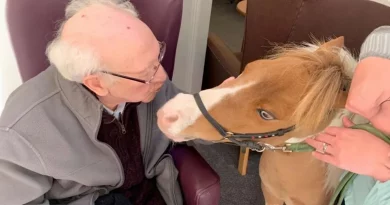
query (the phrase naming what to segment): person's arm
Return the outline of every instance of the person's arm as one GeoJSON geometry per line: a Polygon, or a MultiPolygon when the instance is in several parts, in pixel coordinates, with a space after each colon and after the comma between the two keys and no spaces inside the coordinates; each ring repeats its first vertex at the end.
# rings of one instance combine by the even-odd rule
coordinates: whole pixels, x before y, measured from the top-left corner
{"type": "Polygon", "coordinates": [[[385,160],[379,169],[375,170],[375,172],[372,177],[373,177],[377,180],[383,182],[389,181],[390,179],[390,151],[387,156],[387,160],[385,160]]]}
{"type": "Polygon", "coordinates": [[[49,201],[44,198],[45,193],[51,188],[52,182],[52,178],[45,175],[46,171],[41,159],[39,155],[27,141],[13,130],[8,128],[0,128],[0,198],[1,204],[24,204],[45,205],[49,205],[49,201]]]}

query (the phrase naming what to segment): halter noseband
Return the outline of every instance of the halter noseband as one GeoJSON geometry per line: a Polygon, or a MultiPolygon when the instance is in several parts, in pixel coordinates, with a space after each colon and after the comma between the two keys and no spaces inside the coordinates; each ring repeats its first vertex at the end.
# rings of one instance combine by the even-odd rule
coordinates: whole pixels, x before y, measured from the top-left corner
{"type": "Polygon", "coordinates": [[[275,147],[271,145],[263,143],[251,141],[240,141],[236,139],[259,139],[273,137],[278,136],[282,136],[290,131],[294,130],[295,126],[292,126],[285,128],[280,129],[273,131],[261,133],[237,133],[228,131],[221,125],[209,114],[202,101],[199,92],[193,95],[197,105],[201,112],[211,125],[219,132],[222,137],[221,141],[222,140],[226,139],[230,141],[239,146],[246,147],[250,148],[250,149],[258,152],[262,152],[267,149],[276,150],[280,149],[284,151],[285,147],[275,147]]]}

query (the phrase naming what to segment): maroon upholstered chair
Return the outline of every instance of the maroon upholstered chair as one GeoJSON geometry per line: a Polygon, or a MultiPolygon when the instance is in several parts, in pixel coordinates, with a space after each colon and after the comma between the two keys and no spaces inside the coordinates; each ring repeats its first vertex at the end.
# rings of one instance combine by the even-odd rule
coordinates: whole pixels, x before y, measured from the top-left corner
{"type": "MultiPolygon", "coordinates": [[[[64,10],[66,3],[70,0],[7,0],[7,21],[13,47],[18,65],[23,81],[26,81],[46,69],[50,65],[45,55],[45,47],[53,38],[58,25],[58,21],[64,17],[64,10]]],[[[219,176],[200,155],[193,147],[189,147],[185,145],[176,145],[171,152],[176,166],[179,171],[179,180],[182,188],[184,200],[187,205],[214,205],[219,204],[220,192],[219,176]]],[[[132,0],[140,14],[140,18],[149,26],[156,36],[158,40],[166,42],[167,46],[166,54],[162,63],[168,74],[170,79],[172,78],[177,43],[179,34],[183,4],[182,0],[132,0]]]]}

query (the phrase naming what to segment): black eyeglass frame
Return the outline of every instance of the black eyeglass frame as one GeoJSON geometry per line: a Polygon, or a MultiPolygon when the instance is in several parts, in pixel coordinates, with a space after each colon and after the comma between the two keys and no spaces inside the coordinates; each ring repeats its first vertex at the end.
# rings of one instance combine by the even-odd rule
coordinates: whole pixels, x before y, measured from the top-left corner
{"type": "Polygon", "coordinates": [[[155,70],[153,74],[149,80],[144,80],[137,78],[127,76],[111,72],[107,71],[100,71],[103,73],[126,79],[146,84],[150,84],[151,82],[154,78],[157,73],[159,68],[161,67],[161,63],[164,57],[166,50],[166,43],[164,42],[159,42],[160,47],[160,51],[158,59],[159,62],[158,65],[155,66],[154,69],[155,70]]]}

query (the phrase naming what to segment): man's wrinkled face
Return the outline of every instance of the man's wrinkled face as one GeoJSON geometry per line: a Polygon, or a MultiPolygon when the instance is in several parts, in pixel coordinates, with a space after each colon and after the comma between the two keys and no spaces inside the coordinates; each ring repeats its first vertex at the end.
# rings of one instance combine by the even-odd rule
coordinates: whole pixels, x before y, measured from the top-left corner
{"type": "Polygon", "coordinates": [[[102,101],[114,104],[121,102],[148,102],[153,100],[167,78],[164,68],[161,65],[163,51],[161,45],[147,25],[137,18],[126,12],[115,8],[98,4],[90,6],[82,10],[69,19],[65,25],[61,36],[63,40],[78,46],[90,48],[97,54],[102,65],[102,72],[88,76],[84,80],[84,84],[96,93],[102,101]]]}
{"type": "Polygon", "coordinates": [[[136,58],[137,60],[132,63],[132,68],[125,66],[117,71],[112,71],[109,73],[104,74],[107,75],[112,75],[110,76],[115,82],[108,86],[109,93],[113,96],[121,98],[126,101],[131,102],[136,102],[141,101],[146,103],[152,101],[167,79],[167,75],[164,68],[161,64],[159,56],[161,56],[161,45],[155,39],[151,45],[152,46],[147,46],[136,58]]]}

